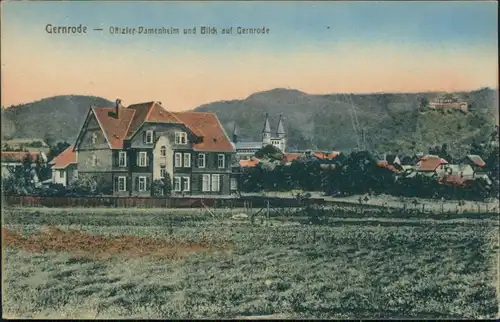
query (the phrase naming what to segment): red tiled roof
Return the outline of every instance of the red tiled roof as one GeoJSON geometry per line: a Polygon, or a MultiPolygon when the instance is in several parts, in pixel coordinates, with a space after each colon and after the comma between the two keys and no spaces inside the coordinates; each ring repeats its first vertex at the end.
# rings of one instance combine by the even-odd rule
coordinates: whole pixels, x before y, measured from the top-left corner
{"type": "Polygon", "coordinates": [[[135,110],[122,107],[120,107],[118,111],[119,116],[117,119],[114,115],[116,108],[114,107],[97,107],[93,109],[94,113],[96,116],[112,149],[123,149],[123,142],[127,137],[129,126],[135,115],[135,110]]]}
{"type": "Polygon", "coordinates": [[[197,143],[192,146],[196,150],[201,151],[234,152],[233,145],[232,145],[217,117],[214,113],[194,112],[180,112],[176,113],[172,113],[179,121],[183,123],[198,136],[202,136],[203,138],[202,142],[197,143]]]}
{"type": "Polygon", "coordinates": [[[127,109],[135,111],[135,114],[128,128],[127,135],[127,137],[129,137],[142,125],[146,118],[150,109],[153,105],[156,102],[149,102],[145,103],[142,103],[130,105],[127,108],[127,109]]]}
{"type": "Polygon", "coordinates": [[[119,108],[118,119],[114,114],[116,107],[101,107],[93,109],[96,116],[99,121],[110,144],[113,149],[122,149],[124,140],[128,138],[145,122],[174,123],[183,123],[197,136],[203,137],[203,141],[193,145],[195,150],[208,151],[233,152],[233,147],[217,117],[214,113],[183,112],[173,113],[166,110],[157,102],[149,102],[119,108]]]}
{"type": "Polygon", "coordinates": [[[377,166],[381,167],[386,168],[394,172],[398,172],[401,170],[395,167],[397,166],[389,164],[388,161],[384,160],[381,160],[377,162],[377,166]]]}
{"type": "Polygon", "coordinates": [[[52,163],[54,168],[64,168],[68,166],[69,164],[73,164],[77,162],[76,153],[77,152],[73,151],[74,146],[72,145],[65,150],[55,158],[53,159],[51,163],[52,163]]]}
{"type": "Polygon", "coordinates": [[[284,153],[284,161],[287,162],[291,162],[298,159],[302,156],[302,153],[284,153]]]}
{"type": "Polygon", "coordinates": [[[388,162],[384,160],[381,160],[377,162],[377,165],[381,167],[386,167],[388,166],[388,162]]]}
{"type": "Polygon", "coordinates": [[[254,167],[261,161],[257,158],[253,157],[249,160],[240,160],[239,163],[241,167],[254,167]]]}
{"type": "Polygon", "coordinates": [[[440,165],[449,163],[447,161],[437,156],[431,155],[426,155],[420,160],[419,165],[416,170],[419,171],[435,171],[440,165]]]}
{"type": "Polygon", "coordinates": [[[482,158],[480,156],[476,155],[467,155],[467,158],[473,163],[477,166],[482,167],[484,167],[486,164],[482,158]]]}
{"type": "Polygon", "coordinates": [[[23,162],[24,159],[29,155],[32,161],[36,161],[36,159],[39,154],[38,152],[16,152],[2,151],[0,152],[1,158],[1,162],[23,162]]]}
{"type": "Polygon", "coordinates": [[[457,176],[449,175],[447,176],[445,176],[440,179],[440,183],[452,185],[464,185],[465,180],[464,179],[457,176]]]}
{"type": "Polygon", "coordinates": [[[325,152],[313,152],[313,155],[317,158],[322,160],[324,159],[331,160],[338,156],[339,152],[323,153],[325,152]]]}
{"type": "Polygon", "coordinates": [[[175,115],[175,114],[168,111],[162,107],[159,103],[155,102],[154,102],[152,106],[151,106],[147,115],[144,121],[147,122],[155,122],[176,123],[181,123],[181,122],[175,115]]]}

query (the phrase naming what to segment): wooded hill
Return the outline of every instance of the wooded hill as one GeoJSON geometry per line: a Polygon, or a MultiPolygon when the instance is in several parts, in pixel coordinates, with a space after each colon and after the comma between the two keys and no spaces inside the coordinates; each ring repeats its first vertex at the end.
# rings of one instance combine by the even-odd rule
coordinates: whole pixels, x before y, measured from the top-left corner
{"type": "MultiPolygon", "coordinates": [[[[242,100],[219,101],[197,107],[194,111],[215,112],[230,137],[235,123],[240,129],[241,140],[259,140],[264,121],[265,113],[269,113],[272,132],[276,130],[279,114],[283,115],[290,149],[338,150],[348,152],[357,147],[359,142],[371,151],[400,153],[417,152],[427,152],[430,147],[446,143],[451,154],[463,155],[474,140],[483,141],[493,130],[498,121],[498,90],[484,88],[478,91],[453,93],[457,98],[465,100],[469,103],[469,112],[429,110],[427,104],[442,93],[374,94],[354,94],[350,95],[338,94],[325,95],[309,94],[297,90],[285,89],[276,89],[255,93],[242,100]],[[353,108],[357,118],[358,132],[354,130],[353,108]],[[366,133],[363,141],[361,128],[366,133]]],[[[35,102],[2,109],[2,138],[25,138],[38,137],[43,138],[49,143],[59,141],[74,142],[89,105],[108,106],[113,102],[103,98],[77,95],[51,97],[35,102]]]]}

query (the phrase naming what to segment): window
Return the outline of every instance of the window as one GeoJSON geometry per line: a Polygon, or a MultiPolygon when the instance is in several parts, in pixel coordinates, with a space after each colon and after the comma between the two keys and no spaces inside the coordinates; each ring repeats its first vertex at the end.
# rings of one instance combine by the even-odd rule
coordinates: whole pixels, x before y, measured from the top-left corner
{"type": "Polygon", "coordinates": [[[186,191],[190,191],[190,177],[183,177],[183,189],[181,190],[186,191]]]}
{"type": "Polygon", "coordinates": [[[236,178],[231,178],[231,190],[238,190],[238,182],[236,178]]]}
{"type": "Polygon", "coordinates": [[[181,190],[181,177],[174,177],[174,191],[180,192],[181,190]]]}
{"type": "Polygon", "coordinates": [[[146,182],[147,178],[143,176],[141,176],[140,178],[139,176],[138,186],[138,190],[141,191],[146,191],[146,182]]]}
{"type": "Polygon", "coordinates": [[[126,161],[126,152],[124,151],[120,151],[119,154],[119,167],[126,167],[127,162],[126,161]]]}
{"type": "Polygon", "coordinates": [[[160,170],[160,176],[161,178],[165,178],[166,176],[166,168],[164,167],[163,166],[160,170]]]}
{"type": "Polygon", "coordinates": [[[210,191],[210,175],[208,174],[203,174],[202,179],[202,191],[206,192],[210,191]]]}
{"type": "Polygon", "coordinates": [[[122,176],[118,177],[118,191],[126,191],[126,177],[122,176]]]}
{"type": "Polygon", "coordinates": [[[92,144],[96,144],[97,140],[97,134],[95,131],[93,134],[92,132],[92,137],[91,141],[92,139],[92,144]]]}
{"type": "Polygon", "coordinates": [[[178,144],[187,144],[187,133],[185,132],[176,132],[175,135],[175,143],[178,144]]]}
{"type": "Polygon", "coordinates": [[[217,174],[213,174],[211,180],[212,178],[211,187],[211,191],[217,192],[220,191],[220,176],[217,174]]]}
{"type": "Polygon", "coordinates": [[[184,167],[189,167],[187,168],[191,167],[191,154],[189,153],[184,153],[183,158],[184,156],[184,167]]]}
{"type": "Polygon", "coordinates": [[[140,167],[146,167],[147,165],[147,152],[139,152],[139,161],[138,163],[140,167]]]}
{"type": "Polygon", "coordinates": [[[58,170],[58,172],[59,178],[63,179],[65,177],[65,173],[64,170],[58,170]]]}
{"type": "Polygon", "coordinates": [[[95,166],[93,167],[97,166],[97,157],[98,156],[94,155],[92,157],[92,166],[95,166]]]}
{"type": "Polygon", "coordinates": [[[147,132],[146,130],[146,143],[148,144],[152,144],[153,142],[153,132],[152,130],[148,130],[147,132]]]}
{"type": "Polygon", "coordinates": [[[182,167],[182,153],[175,153],[175,157],[174,164],[175,162],[175,167],[182,167]]]}
{"type": "Polygon", "coordinates": [[[206,155],[204,153],[200,153],[199,155],[198,153],[198,167],[201,168],[205,168],[206,159],[206,155]]]}
{"type": "Polygon", "coordinates": [[[161,157],[165,157],[166,155],[166,148],[165,146],[161,146],[160,153],[161,157]]]}
{"type": "Polygon", "coordinates": [[[218,168],[224,168],[225,166],[225,155],[223,154],[218,154],[218,168]]]}

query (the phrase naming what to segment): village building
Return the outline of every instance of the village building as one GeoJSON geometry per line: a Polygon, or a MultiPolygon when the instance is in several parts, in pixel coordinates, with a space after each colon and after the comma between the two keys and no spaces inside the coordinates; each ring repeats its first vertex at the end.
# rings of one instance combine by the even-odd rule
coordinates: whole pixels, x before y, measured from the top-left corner
{"type": "Polygon", "coordinates": [[[2,142],[2,150],[9,151],[19,151],[44,153],[45,155],[49,155],[50,148],[48,144],[42,139],[32,138],[33,139],[20,138],[16,139],[6,140],[2,142]]]}
{"type": "Polygon", "coordinates": [[[47,162],[48,158],[44,152],[22,152],[0,151],[1,165],[1,174],[2,178],[8,177],[11,173],[13,171],[17,168],[23,167],[24,161],[29,159],[31,163],[31,174],[33,178],[34,185],[40,185],[43,178],[39,178],[39,176],[35,170],[37,161],[43,167],[47,162]]]}
{"type": "Polygon", "coordinates": [[[487,185],[491,185],[492,183],[486,172],[485,168],[486,164],[480,156],[476,155],[468,155],[464,158],[463,158],[459,164],[449,164],[444,167],[446,171],[444,176],[440,180],[441,183],[461,186],[465,186],[469,182],[479,179],[483,179],[487,185]]]}
{"type": "Polygon", "coordinates": [[[449,164],[447,161],[435,155],[424,155],[420,160],[417,165],[415,171],[423,175],[430,176],[438,175],[436,176],[442,176],[446,174],[445,165],[449,164]]]}
{"type": "Polygon", "coordinates": [[[267,112],[266,115],[264,125],[261,135],[261,142],[240,142],[239,137],[239,130],[236,125],[234,126],[232,138],[233,145],[236,151],[237,156],[241,160],[248,160],[252,158],[256,152],[267,145],[271,145],[279,149],[280,151],[285,152],[287,148],[287,137],[286,133],[284,129],[283,120],[281,114],[280,116],[275,136],[272,136],[271,128],[269,123],[268,116],[267,112]]]}
{"type": "Polygon", "coordinates": [[[74,151],[74,145],[71,145],[49,163],[52,167],[52,184],[60,184],[66,187],[73,181],[78,179],[77,164],[76,151],[74,151]]]}
{"type": "Polygon", "coordinates": [[[76,153],[78,178],[89,177],[98,182],[100,187],[117,196],[152,196],[153,182],[170,177],[173,195],[199,195],[228,196],[238,189],[237,175],[233,175],[235,150],[216,115],[212,113],[190,112],[169,112],[157,101],[130,105],[126,107],[121,104],[121,100],[117,99],[114,107],[90,107],[83,125],[78,135],[74,148],[76,153]]]}

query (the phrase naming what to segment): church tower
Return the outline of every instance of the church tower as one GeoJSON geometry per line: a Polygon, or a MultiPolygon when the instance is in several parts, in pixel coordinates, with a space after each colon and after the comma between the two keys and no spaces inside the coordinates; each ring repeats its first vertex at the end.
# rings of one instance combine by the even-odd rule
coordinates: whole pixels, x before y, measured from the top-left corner
{"type": "Polygon", "coordinates": [[[265,146],[271,144],[271,131],[268,119],[268,115],[266,112],[266,115],[264,127],[262,133],[262,145],[265,146]]]}
{"type": "Polygon", "coordinates": [[[236,144],[237,143],[238,143],[239,130],[238,129],[236,124],[235,122],[233,131],[232,136],[232,142],[236,144]]]}
{"type": "Polygon", "coordinates": [[[287,151],[286,150],[286,145],[287,141],[286,134],[284,129],[282,116],[280,113],[280,116],[276,134],[277,134],[277,138],[281,139],[280,140],[280,147],[283,152],[287,151]]]}

